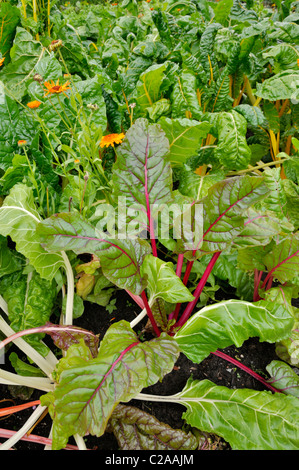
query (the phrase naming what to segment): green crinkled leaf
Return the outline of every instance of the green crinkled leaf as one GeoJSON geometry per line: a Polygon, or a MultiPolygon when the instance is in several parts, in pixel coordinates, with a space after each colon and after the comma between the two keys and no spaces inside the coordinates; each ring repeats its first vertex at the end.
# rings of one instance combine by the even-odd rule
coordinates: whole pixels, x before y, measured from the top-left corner
{"type": "Polygon", "coordinates": [[[202,139],[206,137],[210,129],[210,125],[207,121],[199,122],[198,121],[185,118],[172,119],[163,117],[158,121],[164,131],[169,141],[170,151],[169,158],[172,163],[180,164],[185,163],[187,159],[197,155],[202,143],[202,139]]]}
{"type": "Polygon", "coordinates": [[[265,118],[265,117],[262,111],[259,107],[255,106],[251,106],[246,104],[242,104],[234,107],[234,111],[236,111],[243,115],[249,125],[255,127],[261,126],[264,124],[265,118]]]}
{"type": "Polygon", "coordinates": [[[144,287],[145,283],[140,274],[140,266],[145,255],[150,253],[150,247],[146,240],[130,238],[124,239],[109,238],[106,234],[102,233],[89,223],[78,213],[63,213],[57,214],[41,222],[38,227],[37,232],[41,235],[43,242],[43,246],[50,252],[57,252],[65,250],[71,250],[78,254],[83,253],[88,253],[95,254],[100,260],[103,273],[108,279],[119,287],[127,289],[136,294],[140,294],[144,287]]]}
{"type": "Polygon", "coordinates": [[[144,260],[141,269],[142,276],[147,278],[147,288],[150,293],[150,299],[155,299],[162,298],[165,302],[174,303],[180,302],[181,303],[194,300],[194,297],[176,274],[174,270],[172,262],[165,262],[152,255],[147,255],[144,260]]]}
{"type": "MultiPolygon", "coordinates": [[[[56,296],[56,286],[54,282],[46,279],[42,279],[36,271],[31,272],[27,275],[19,271],[10,275],[4,276],[0,281],[0,293],[7,303],[8,309],[8,316],[11,328],[16,332],[40,326],[46,323],[50,317],[56,296]]],[[[44,356],[48,353],[48,348],[39,340],[45,335],[41,334],[35,334],[24,337],[27,342],[44,356]]]]}
{"type": "Polygon", "coordinates": [[[138,106],[138,112],[140,116],[145,116],[147,112],[147,108],[150,107],[157,101],[161,98],[160,88],[163,80],[164,74],[166,68],[165,64],[155,64],[151,66],[141,74],[137,83],[133,98],[135,98],[138,106]]]}
{"type": "Polygon", "coordinates": [[[223,24],[221,25],[226,25],[227,20],[230,14],[231,9],[233,5],[233,0],[221,0],[220,2],[215,5],[211,5],[214,7],[215,18],[214,16],[214,21],[223,24]]]}
{"type": "Polygon", "coordinates": [[[295,71],[291,69],[288,69],[275,75],[270,78],[264,80],[263,83],[257,83],[257,89],[256,94],[257,96],[270,101],[274,101],[282,99],[294,99],[298,98],[299,90],[299,72],[295,71]]]}
{"type": "Polygon", "coordinates": [[[41,43],[34,40],[31,34],[21,27],[17,27],[16,33],[13,46],[10,51],[11,62],[0,72],[0,80],[4,82],[14,97],[20,100],[25,94],[27,83],[26,83],[39,59],[42,57],[43,51],[41,43]]]}
{"type": "Polygon", "coordinates": [[[207,196],[209,188],[219,181],[223,180],[225,176],[224,172],[220,171],[205,175],[201,176],[197,174],[193,171],[185,164],[180,174],[180,180],[179,189],[180,193],[191,198],[195,200],[199,200],[207,196]]]}
{"type": "Polygon", "coordinates": [[[279,44],[272,46],[262,54],[264,58],[274,59],[274,65],[273,69],[274,73],[278,73],[284,70],[297,69],[297,60],[299,57],[299,50],[291,44],[283,43],[284,44],[279,44]]]}
{"type": "Polygon", "coordinates": [[[0,278],[5,275],[7,275],[20,270],[25,266],[25,261],[20,254],[13,250],[8,247],[6,238],[0,235],[0,278]]]}
{"type": "Polygon", "coordinates": [[[265,169],[264,173],[265,177],[265,184],[270,188],[270,192],[266,199],[262,203],[263,210],[268,210],[273,212],[277,218],[284,222],[289,221],[291,224],[294,220],[296,228],[298,226],[299,214],[299,192],[297,191],[297,187],[292,181],[281,179],[280,174],[280,168],[274,168],[272,169],[265,169]],[[291,197],[288,197],[289,193],[291,197]]]}
{"type": "Polygon", "coordinates": [[[185,118],[187,114],[189,118],[196,119],[200,120],[202,114],[201,107],[199,104],[196,91],[197,87],[196,80],[196,76],[192,73],[184,70],[179,74],[177,74],[175,82],[171,96],[172,108],[172,118],[185,118]]]}
{"type": "MultiPolygon", "coordinates": [[[[213,275],[218,279],[226,281],[234,288],[236,288],[236,294],[240,300],[244,300],[251,301],[253,294],[253,277],[239,268],[237,264],[237,260],[238,252],[236,251],[230,254],[222,253],[218,259],[213,269],[213,275]]],[[[208,259],[204,260],[205,266],[206,266],[211,257],[209,255],[208,259]]]]}
{"type": "Polygon", "coordinates": [[[6,56],[5,62],[7,62],[7,54],[11,47],[12,42],[14,38],[16,28],[20,21],[20,11],[18,7],[13,5],[8,2],[1,2],[0,19],[0,50],[2,57],[6,56]]]}
{"type": "Polygon", "coordinates": [[[41,246],[41,241],[36,233],[36,229],[41,220],[34,203],[32,188],[22,184],[16,184],[11,190],[0,209],[0,233],[4,236],[10,236],[12,240],[16,243],[16,250],[31,261],[29,262],[44,279],[52,280],[59,268],[64,267],[64,261],[61,254],[49,253],[41,246]]]}
{"type": "Polygon", "coordinates": [[[30,145],[36,133],[31,117],[26,109],[24,112],[19,106],[16,101],[6,94],[4,84],[0,81],[0,113],[1,117],[0,124],[0,169],[6,171],[11,166],[14,155],[18,148],[18,141],[22,139],[26,140],[30,145]]]}
{"type": "MultiPolygon", "coordinates": [[[[192,432],[185,432],[184,430],[174,429],[158,420],[150,414],[132,406],[127,406],[119,404],[114,410],[110,420],[109,425],[118,441],[121,450],[163,450],[167,451],[172,450],[194,450],[198,448],[201,437],[197,438],[192,432]]],[[[201,441],[205,442],[204,436],[201,441]]]]}
{"type": "Polygon", "coordinates": [[[299,430],[298,423],[299,417],[298,398],[283,395],[279,393],[275,394],[247,389],[231,389],[213,384],[210,380],[196,381],[189,379],[184,389],[172,397],[176,401],[185,406],[188,410],[182,415],[187,423],[205,432],[212,432],[224,438],[234,450],[297,450],[299,446],[299,430]]]}
{"type": "Polygon", "coordinates": [[[144,388],[155,383],[171,370],[179,355],[178,347],[174,339],[163,333],[160,337],[141,344],[127,321],[120,321],[109,328],[100,344],[99,354],[96,358],[88,360],[84,357],[80,358],[77,354],[75,364],[72,359],[72,355],[76,353],[76,346],[71,346],[68,350],[65,358],[60,361],[59,371],[60,369],[59,382],[54,391],[49,393],[41,398],[41,403],[48,406],[53,420],[53,448],[58,449],[65,446],[70,435],[77,434],[84,436],[87,432],[93,435],[101,436],[104,432],[109,419],[116,405],[120,402],[127,402],[144,388]]]}
{"type": "Polygon", "coordinates": [[[221,349],[234,344],[238,347],[242,345],[244,341],[251,337],[259,337],[260,341],[275,342],[287,337],[291,332],[294,322],[293,315],[282,305],[277,305],[270,302],[262,301],[252,303],[244,301],[234,300],[229,300],[205,307],[193,315],[178,332],[175,336],[181,350],[189,359],[198,364],[211,353],[219,348],[221,349]]]}
{"type": "Polygon", "coordinates": [[[217,121],[218,144],[215,150],[215,154],[219,160],[220,163],[227,169],[237,170],[247,168],[251,158],[251,151],[247,144],[246,138],[247,124],[246,119],[239,113],[233,110],[230,112],[223,112],[219,113],[217,121]]]}
{"type": "Polygon", "coordinates": [[[279,132],[281,123],[280,120],[279,113],[276,107],[274,102],[272,102],[265,100],[263,103],[263,111],[268,125],[268,129],[273,131],[275,134],[279,132]]]}

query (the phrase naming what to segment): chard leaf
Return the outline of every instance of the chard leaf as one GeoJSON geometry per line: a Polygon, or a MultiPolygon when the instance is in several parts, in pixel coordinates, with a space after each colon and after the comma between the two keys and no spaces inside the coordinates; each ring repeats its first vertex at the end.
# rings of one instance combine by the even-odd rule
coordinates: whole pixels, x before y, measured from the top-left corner
{"type": "Polygon", "coordinates": [[[26,91],[26,82],[30,73],[43,53],[43,49],[41,43],[37,41],[35,41],[30,33],[21,27],[17,27],[16,33],[13,46],[10,51],[11,62],[0,72],[0,80],[5,83],[15,98],[20,100],[24,95],[26,91]]]}
{"type": "Polygon", "coordinates": [[[270,78],[264,80],[263,83],[257,83],[257,89],[256,94],[257,96],[270,101],[274,101],[282,99],[294,99],[298,96],[299,90],[299,72],[289,69],[281,72],[275,75],[270,78]]]}
{"type": "Polygon", "coordinates": [[[179,190],[182,195],[188,196],[194,200],[199,200],[205,197],[208,193],[208,189],[212,186],[219,181],[224,180],[225,176],[224,172],[220,171],[209,174],[203,176],[199,175],[193,171],[185,164],[180,174],[180,179],[179,190]]]}
{"type": "Polygon", "coordinates": [[[10,249],[7,245],[7,239],[1,236],[0,237],[0,278],[5,275],[7,275],[20,270],[25,266],[25,260],[14,250],[10,249]]]}
{"type": "Polygon", "coordinates": [[[299,323],[298,318],[291,333],[288,338],[276,344],[276,353],[279,358],[293,366],[299,367],[299,323]]]}
{"type": "Polygon", "coordinates": [[[76,354],[76,345],[70,347],[59,365],[59,382],[54,391],[49,393],[41,398],[41,403],[48,406],[53,420],[53,448],[58,449],[65,446],[69,436],[77,433],[83,437],[87,432],[93,435],[101,436],[104,432],[109,419],[114,409],[119,402],[127,402],[144,388],[155,383],[171,370],[178,357],[179,353],[176,341],[163,332],[160,337],[141,344],[127,321],[120,321],[109,328],[100,344],[99,354],[96,358],[88,360],[86,355],[82,358],[76,354]],[[74,353],[76,358],[74,366],[72,359],[74,353]]]}
{"type": "Polygon", "coordinates": [[[269,383],[279,390],[286,394],[299,398],[299,377],[295,371],[287,364],[284,362],[276,360],[273,360],[266,368],[272,379],[269,379],[269,383]]]}
{"type": "Polygon", "coordinates": [[[150,107],[157,101],[161,98],[160,88],[164,77],[164,72],[166,67],[165,64],[155,64],[151,66],[141,74],[137,83],[133,98],[134,97],[136,99],[140,116],[145,116],[147,113],[147,108],[150,107]]]}
{"type": "Polygon", "coordinates": [[[233,170],[238,170],[247,168],[251,158],[251,151],[247,144],[246,138],[247,122],[245,118],[239,113],[233,110],[230,112],[223,112],[219,113],[217,120],[218,144],[215,150],[215,154],[219,160],[220,163],[225,166],[225,168],[233,170]]]}
{"type": "Polygon", "coordinates": [[[232,1],[234,0],[221,0],[220,2],[215,5],[214,4],[212,5],[215,14],[214,21],[223,24],[221,25],[226,25],[227,20],[234,2],[232,1]]]}
{"type": "Polygon", "coordinates": [[[55,345],[62,350],[66,351],[72,344],[76,344],[80,342],[80,339],[83,339],[85,343],[89,348],[91,352],[93,357],[96,357],[98,350],[98,344],[99,340],[98,336],[94,334],[79,327],[70,325],[67,326],[63,325],[56,325],[48,321],[44,326],[48,329],[44,331],[52,338],[55,345]]]}
{"type": "Polygon", "coordinates": [[[207,380],[200,381],[189,379],[184,389],[180,393],[173,396],[173,400],[185,406],[187,410],[182,416],[190,426],[196,427],[205,432],[211,432],[223,437],[231,446],[235,450],[297,450],[299,445],[299,429],[298,424],[299,416],[298,399],[291,396],[286,396],[280,393],[274,394],[267,392],[261,392],[248,389],[230,389],[222,386],[218,386],[207,380]]]}
{"type": "Polygon", "coordinates": [[[275,304],[271,302],[262,301],[254,303],[243,301],[233,300],[229,300],[205,307],[193,315],[176,334],[175,337],[183,353],[191,360],[196,363],[200,363],[204,359],[212,352],[220,348],[224,348],[234,344],[238,347],[242,345],[244,341],[251,337],[259,337],[261,341],[266,341],[272,343],[285,338],[290,334],[294,323],[294,317],[283,305],[275,304]]]}
{"type": "Polygon", "coordinates": [[[147,229],[151,230],[151,224],[153,224],[154,204],[158,209],[163,204],[171,201],[172,195],[172,176],[171,167],[167,157],[169,150],[169,143],[164,133],[158,124],[149,124],[147,120],[143,118],[138,118],[135,123],[128,131],[124,141],[117,150],[117,160],[113,168],[113,189],[115,197],[126,197],[126,204],[132,206],[143,215],[147,225],[147,229]]]}
{"type": "Polygon", "coordinates": [[[30,260],[30,263],[43,278],[48,280],[52,280],[59,268],[64,267],[64,261],[61,254],[57,254],[49,253],[41,246],[41,242],[36,231],[38,225],[41,220],[34,203],[32,188],[30,188],[23,184],[16,184],[5,199],[3,204],[0,208],[0,234],[4,236],[10,236],[12,240],[16,243],[16,250],[30,260]]]}
{"type": "Polygon", "coordinates": [[[299,214],[299,193],[295,184],[291,181],[281,179],[280,174],[280,168],[274,168],[272,169],[265,169],[265,184],[269,187],[270,191],[269,194],[262,204],[263,209],[270,210],[282,221],[288,221],[298,226],[299,214]]]}
{"type": "Polygon", "coordinates": [[[96,255],[100,260],[103,274],[113,283],[119,287],[127,289],[136,294],[140,294],[144,288],[144,281],[141,276],[140,271],[140,266],[145,255],[150,253],[150,247],[145,240],[135,239],[127,239],[121,240],[107,237],[84,219],[80,214],[75,212],[57,214],[41,222],[36,231],[42,236],[43,242],[43,246],[50,252],[66,250],[73,250],[76,254],[89,253],[96,255]]]}
{"type": "Polygon", "coordinates": [[[181,303],[194,300],[194,297],[176,274],[174,270],[172,262],[165,262],[152,255],[147,255],[144,260],[141,269],[141,273],[143,277],[147,276],[147,288],[150,293],[150,299],[155,299],[162,298],[165,302],[174,303],[180,302],[181,303]]]}
{"type": "Polygon", "coordinates": [[[271,275],[276,279],[278,279],[281,283],[292,280],[298,276],[299,272],[299,233],[297,232],[286,237],[278,244],[273,248],[271,252],[267,253],[264,258],[264,262],[268,271],[268,276],[271,275]]]}
{"type": "Polygon", "coordinates": [[[210,125],[207,121],[199,122],[198,121],[185,118],[172,119],[163,117],[158,121],[164,131],[169,141],[170,147],[170,151],[169,158],[172,163],[180,164],[185,163],[188,158],[196,156],[201,146],[202,139],[206,137],[210,129],[210,125]]]}
{"type": "MultiPolygon", "coordinates": [[[[50,281],[46,279],[42,279],[36,271],[32,271],[27,274],[23,274],[20,270],[4,277],[0,279],[0,294],[7,303],[8,311],[8,317],[10,321],[10,325],[13,330],[17,332],[27,329],[37,327],[46,323],[50,317],[56,296],[56,286],[54,281],[50,281]]],[[[24,337],[27,342],[44,356],[49,352],[48,347],[40,342],[44,335],[37,333],[24,337]]]]}
{"type": "Polygon", "coordinates": [[[109,424],[119,444],[121,450],[193,450],[197,449],[199,445],[199,440],[204,445],[205,437],[198,438],[190,432],[178,429],[174,429],[167,425],[159,421],[151,415],[135,407],[118,404],[111,417],[109,424]]]}
{"type": "Polygon", "coordinates": [[[11,166],[14,155],[17,151],[18,147],[18,140],[22,139],[26,140],[29,145],[31,144],[36,131],[34,125],[30,116],[26,110],[21,110],[16,101],[5,93],[4,84],[0,81],[0,113],[1,117],[0,124],[0,169],[5,171],[11,166]]]}
{"type": "Polygon", "coordinates": [[[246,247],[266,245],[272,240],[274,236],[281,234],[284,231],[288,232],[292,230],[293,226],[287,222],[281,223],[283,222],[276,217],[276,213],[272,213],[267,211],[256,210],[251,207],[247,210],[248,217],[244,224],[244,229],[233,242],[234,246],[242,247],[246,247]]]}
{"type": "Polygon", "coordinates": [[[200,120],[202,114],[201,107],[198,101],[196,90],[196,75],[188,71],[183,70],[181,74],[176,76],[176,81],[171,95],[172,105],[172,118],[184,118],[186,117],[200,120]]]}
{"type": "Polygon", "coordinates": [[[207,196],[200,201],[203,205],[203,218],[204,222],[203,233],[203,242],[200,249],[201,255],[224,250],[230,245],[235,237],[239,235],[244,228],[244,223],[246,215],[246,209],[261,199],[265,197],[269,190],[263,183],[263,178],[255,177],[245,176],[243,177],[231,178],[219,182],[209,188],[207,196]]]}
{"type": "Polygon", "coordinates": [[[234,107],[234,111],[236,111],[243,115],[244,117],[247,121],[250,126],[255,127],[261,126],[264,125],[265,121],[265,117],[262,111],[259,107],[255,106],[251,106],[247,104],[242,104],[234,107]]]}
{"type": "Polygon", "coordinates": [[[0,22],[1,26],[0,35],[0,50],[2,57],[6,56],[6,63],[8,59],[8,53],[11,47],[12,42],[14,37],[16,28],[20,21],[20,11],[18,7],[12,5],[8,2],[2,2],[0,14],[0,22]]]}

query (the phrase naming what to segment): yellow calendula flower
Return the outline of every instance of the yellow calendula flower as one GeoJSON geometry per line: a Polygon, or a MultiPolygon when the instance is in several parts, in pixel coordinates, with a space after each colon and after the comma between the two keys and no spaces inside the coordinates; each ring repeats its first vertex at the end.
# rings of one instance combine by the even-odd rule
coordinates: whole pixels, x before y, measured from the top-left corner
{"type": "Polygon", "coordinates": [[[65,83],[61,85],[59,83],[59,78],[56,83],[56,85],[52,79],[51,82],[45,82],[44,85],[46,87],[45,91],[46,91],[45,97],[46,96],[49,94],[58,94],[62,93],[66,96],[67,96],[65,93],[66,90],[70,90],[69,83],[70,85],[70,81],[68,81],[65,83]]]}
{"type": "Polygon", "coordinates": [[[109,147],[110,145],[114,148],[114,144],[120,144],[124,138],[125,136],[126,135],[122,133],[120,134],[110,134],[102,137],[100,144],[101,149],[102,148],[105,147],[109,147]]]}
{"type": "Polygon", "coordinates": [[[4,57],[0,59],[0,66],[2,66],[4,62],[5,58],[6,57],[4,57]]]}
{"type": "Polygon", "coordinates": [[[32,101],[27,103],[27,107],[29,107],[31,109],[35,109],[39,107],[42,103],[40,101],[36,100],[32,101]]]}

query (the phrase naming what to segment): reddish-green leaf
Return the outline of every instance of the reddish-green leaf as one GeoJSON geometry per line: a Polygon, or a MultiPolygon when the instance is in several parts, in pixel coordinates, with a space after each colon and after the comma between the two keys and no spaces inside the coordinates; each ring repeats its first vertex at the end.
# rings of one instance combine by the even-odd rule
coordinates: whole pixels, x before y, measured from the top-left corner
{"type": "Polygon", "coordinates": [[[81,217],[79,213],[61,213],[51,217],[40,223],[37,230],[43,236],[45,249],[51,252],[55,252],[63,250],[71,250],[78,254],[81,253],[91,253],[96,255],[100,260],[103,273],[108,279],[119,287],[130,290],[134,294],[139,295],[144,288],[144,282],[140,274],[140,267],[145,255],[150,253],[150,247],[147,241],[138,239],[124,239],[122,240],[106,237],[81,217]]]}
{"type": "Polygon", "coordinates": [[[101,343],[97,358],[86,360],[87,354],[81,360],[76,353],[76,345],[69,348],[66,357],[59,362],[59,383],[53,392],[41,397],[41,402],[48,406],[53,420],[53,447],[57,449],[65,446],[69,436],[77,433],[83,436],[88,433],[99,436],[104,433],[107,423],[116,405],[120,402],[127,402],[143,389],[162,379],[165,374],[170,372],[179,355],[178,345],[174,339],[163,332],[160,337],[144,343],[139,342],[137,336],[126,321],[120,321],[110,327],[101,343]]]}

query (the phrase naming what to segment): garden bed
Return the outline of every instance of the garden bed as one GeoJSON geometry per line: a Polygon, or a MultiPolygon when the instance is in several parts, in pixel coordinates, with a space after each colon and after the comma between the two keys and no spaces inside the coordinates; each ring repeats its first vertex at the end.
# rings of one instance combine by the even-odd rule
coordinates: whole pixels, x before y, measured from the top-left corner
{"type": "MultiPolygon", "coordinates": [[[[231,388],[248,388],[261,391],[266,387],[249,374],[241,369],[221,358],[211,355],[200,364],[196,365],[190,361],[182,354],[176,364],[175,370],[164,378],[162,382],[149,388],[146,392],[161,395],[170,395],[181,391],[191,374],[196,380],[208,379],[218,385],[222,385],[231,388]]],[[[84,317],[76,321],[77,325],[97,333],[102,337],[111,323],[125,318],[131,321],[138,313],[139,309],[132,304],[129,296],[118,291],[116,304],[117,310],[110,314],[103,308],[91,304],[87,306],[84,317]],[[124,304],[130,305],[124,308],[124,304]]],[[[231,347],[226,348],[224,352],[250,368],[265,378],[269,377],[265,367],[272,361],[279,359],[275,353],[275,345],[260,342],[257,337],[246,340],[241,348],[231,347]]],[[[181,429],[186,426],[182,416],[184,409],[181,405],[170,403],[163,404],[148,401],[144,402],[132,400],[132,405],[155,417],[160,421],[176,429],[181,429]]],[[[102,451],[119,451],[119,444],[113,432],[106,432],[101,438],[89,435],[85,438],[87,449],[102,451]]],[[[31,410],[25,410],[2,419],[0,427],[13,430],[18,430],[30,416],[31,410]]],[[[0,385],[0,397],[13,400],[15,404],[22,404],[39,398],[39,393],[35,392],[25,400],[19,397],[15,390],[12,395],[6,387],[0,385]]],[[[230,450],[229,444],[215,435],[207,435],[206,448],[210,450],[230,450]]],[[[49,437],[52,424],[51,416],[46,415],[31,433],[44,437],[49,437]]],[[[42,444],[25,441],[20,441],[13,447],[17,450],[39,450],[43,448],[42,444]]],[[[74,445],[73,440],[69,441],[74,445]]]]}

